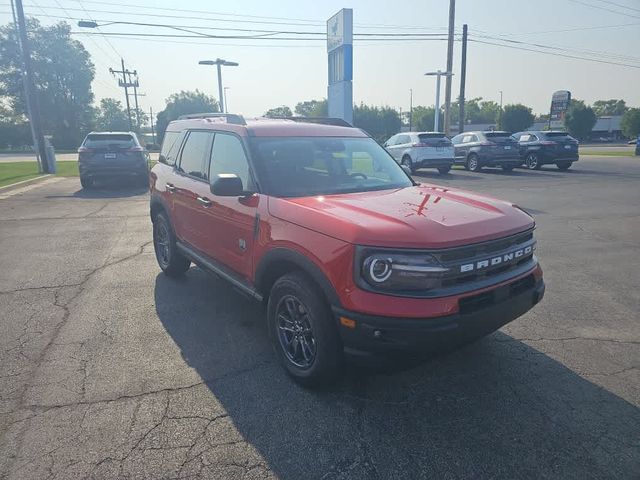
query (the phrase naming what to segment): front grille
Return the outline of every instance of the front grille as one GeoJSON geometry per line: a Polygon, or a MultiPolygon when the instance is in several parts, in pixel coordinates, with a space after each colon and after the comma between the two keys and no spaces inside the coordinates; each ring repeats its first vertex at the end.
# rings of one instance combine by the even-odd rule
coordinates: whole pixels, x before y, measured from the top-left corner
{"type": "Polygon", "coordinates": [[[450,270],[442,278],[442,287],[446,288],[458,286],[480,281],[503,274],[516,269],[532,261],[535,248],[535,242],[532,230],[505,238],[474,245],[466,246],[433,253],[440,263],[450,270]]]}
{"type": "Polygon", "coordinates": [[[463,298],[459,302],[459,313],[464,314],[473,313],[518,295],[534,287],[535,281],[533,275],[529,275],[512,283],[483,293],[463,298]]]}

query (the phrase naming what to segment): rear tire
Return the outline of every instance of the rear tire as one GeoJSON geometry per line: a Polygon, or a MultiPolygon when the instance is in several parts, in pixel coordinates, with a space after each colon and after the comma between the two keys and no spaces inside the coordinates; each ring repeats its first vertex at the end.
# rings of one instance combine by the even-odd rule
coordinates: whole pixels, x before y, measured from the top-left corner
{"type": "Polygon", "coordinates": [[[156,258],[160,267],[167,276],[172,277],[180,277],[189,269],[191,261],[177,250],[176,242],[176,238],[170,223],[165,213],[162,212],[157,214],[153,222],[153,241],[156,258]]]}
{"type": "Polygon", "coordinates": [[[272,287],[267,305],[268,328],[271,341],[277,356],[287,372],[299,384],[309,387],[315,387],[330,384],[339,377],[344,359],[343,349],[336,323],[320,289],[301,272],[292,272],[280,277],[272,287]]]}
{"type": "Polygon", "coordinates": [[[439,167],[437,168],[439,173],[442,174],[447,174],[450,172],[451,168],[451,166],[447,166],[445,167],[439,167]]]}
{"type": "Polygon", "coordinates": [[[83,189],[89,189],[93,187],[94,185],[94,180],[90,177],[84,176],[80,176],[80,182],[83,189]]]}
{"type": "Polygon", "coordinates": [[[411,174],[415,174],[417,170],[411,158],[407,155],[406,155],[402,158],[401,163],[401,165],[407,166],[410,170],[411,174]]]}
{"type": "Polygon", "coordinates": [[[466,169],[473,172],[479,172],[482,168],[479,162],[478,156],[475,154],[471,154],[468,158],[466,164],[466,169]]]}
{"type": "Polygon", "coordinates": [[[572,163],[573,162],[560,162],[562,163],[557,163],[557,168],[562,171],[566,171],[567,170],[571,167],[572,163]]]}
{"type": "Polygon", "coordinates": [[[533,170],[538,170],[542,167],[542,163],[539,157],[536,153],[530,152],[526,157],[525,164],[528,169],[533,170]]]}

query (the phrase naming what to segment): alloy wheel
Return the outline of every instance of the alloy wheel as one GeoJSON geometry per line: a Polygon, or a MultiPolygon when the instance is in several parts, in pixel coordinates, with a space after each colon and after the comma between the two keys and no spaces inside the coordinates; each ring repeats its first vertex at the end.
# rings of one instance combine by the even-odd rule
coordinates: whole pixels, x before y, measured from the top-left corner
{"type": "Polygon", "coordinates": [[[279,301],[276,308],[276,323],[278,339],[285,355],[288,360],[297,367],[304,369],[310,368],[315,360],[317,349],[316,341],[312,329],[308,310],[298,298],[292,295],[285,295],[279,301]]]}
{"type": "Polygon", "coordinates": [[[156,223],[154,239],[154,245],[157,257],[162,267],[167,267],[170,262],[170,237],[167,225],[163,220],[156,223]]]}

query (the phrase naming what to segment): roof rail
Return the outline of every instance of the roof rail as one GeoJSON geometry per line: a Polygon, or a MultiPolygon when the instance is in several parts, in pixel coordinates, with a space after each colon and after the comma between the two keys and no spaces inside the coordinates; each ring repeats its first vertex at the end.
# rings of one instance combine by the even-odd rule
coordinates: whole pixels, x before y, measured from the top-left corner
{"type": "Polygon", "coordinates": [[[246,125],[246,121],[242,115],[225,113],[197,113],[193,114],[182,115],[178,117],[178,120],[195,119],[218,118],[223,118],[227,120],[227,123],[242,125],[246,125]]]}
{"type": "Polygon", "coordinates": [[[283,119],[298,122],[316,123],[321,124],[337,126],[348,127],[353,127],[353,125],[346,121],[340,118],[334,117],[312,117],[290,116],[283,116],[281,117],[277,116],[272,117],[266,117],[273,119],[283,119]]]}

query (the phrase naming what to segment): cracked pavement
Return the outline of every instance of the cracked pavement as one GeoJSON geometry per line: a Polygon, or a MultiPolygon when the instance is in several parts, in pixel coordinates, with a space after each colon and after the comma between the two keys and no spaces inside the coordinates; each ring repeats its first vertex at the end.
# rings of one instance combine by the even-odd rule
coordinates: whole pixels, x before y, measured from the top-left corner
{"type": "Polygon", "coordinates": [[[308,391],[292,383],[276,363],[266,336],[263,311],[222,282],[193,267],[183,280],[172,280],[159,273],[152,250],[147,194],[134,188],[109,186],[84,193],[76,179],[56,179],[0,199],[0,479],[74,478],[367,479],[408,478],[609,478],[640,478],[640,163],[637,159],[585,157],[566,174],[550,167],[534,172],[521,170],[508,174],[488,169],[479,175],[457,170],[445,177],[421,170],[419,180],[460,187],[511,200],[536,215],[538,248],[547,283],[547,297],[534,310],[474,345],[419,365],[375,370],[349,366],[342,381],[326,391],[308,391]]]}

